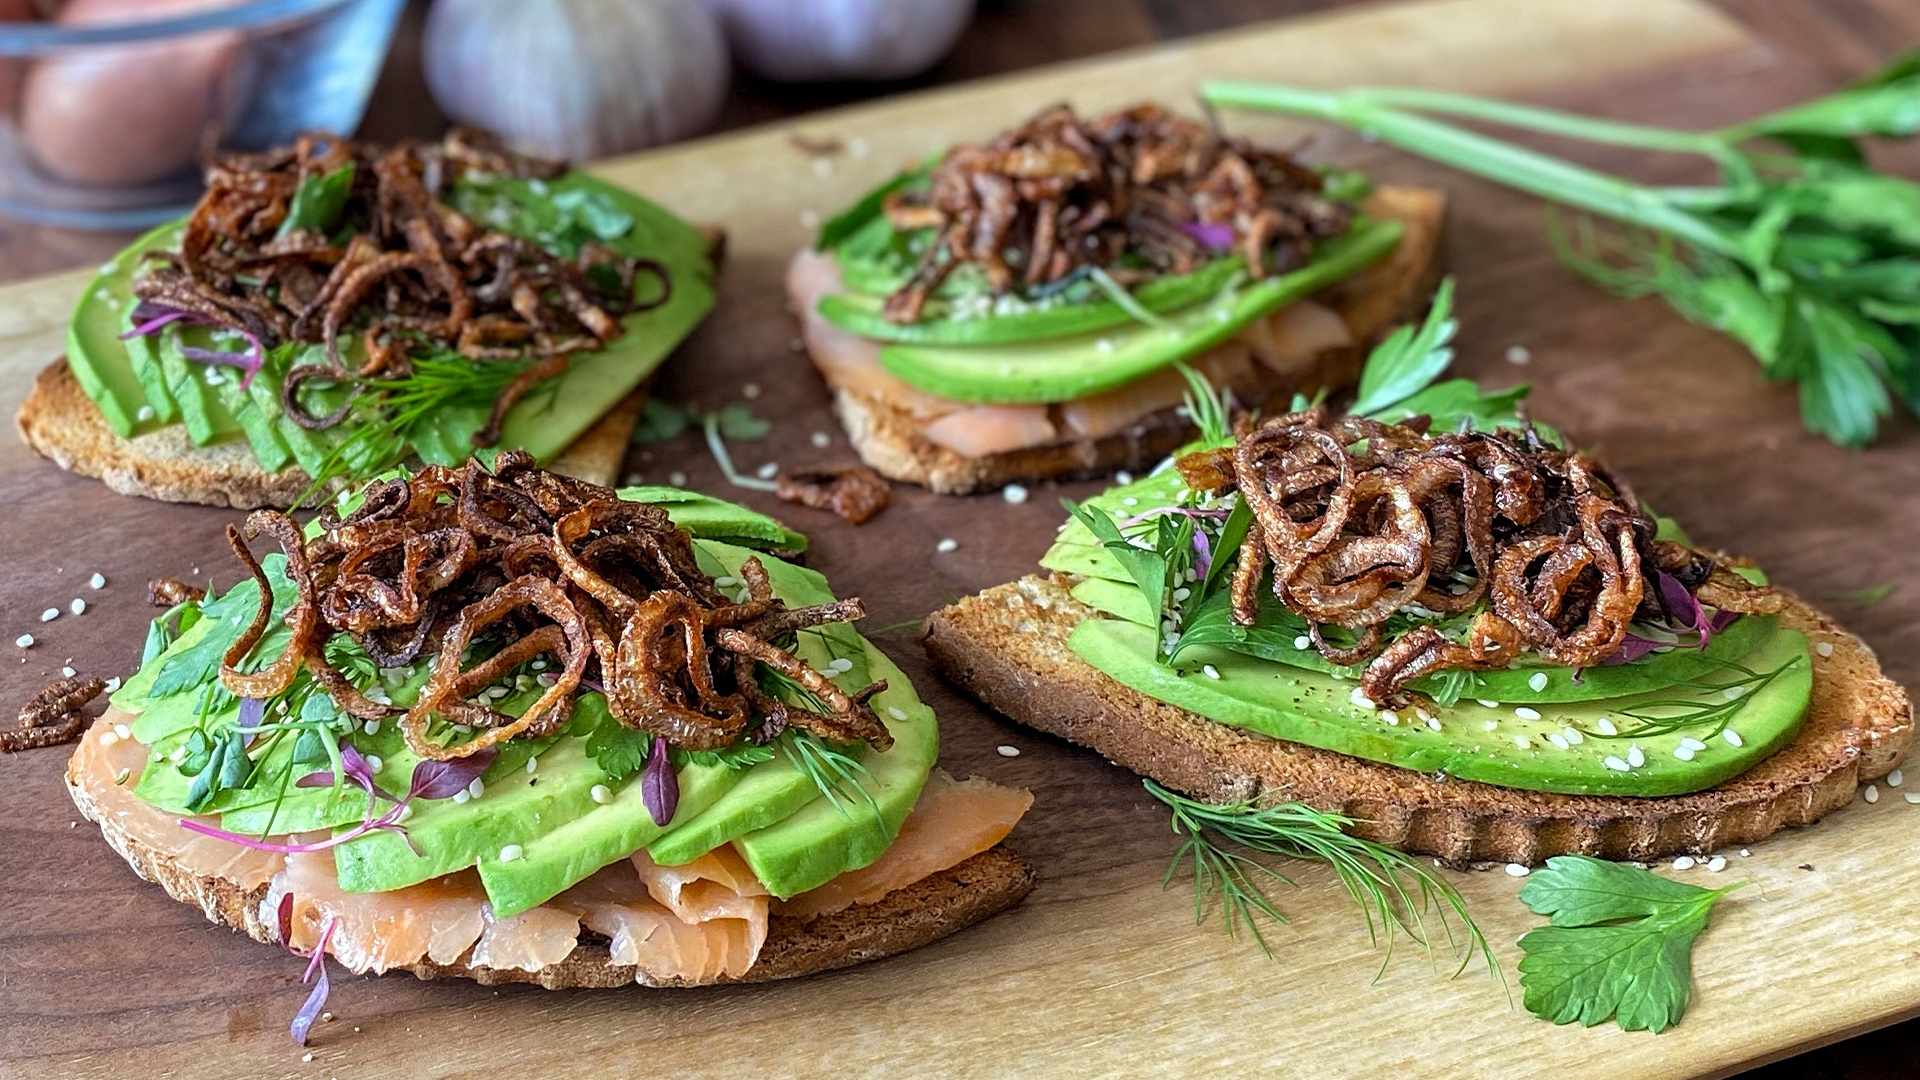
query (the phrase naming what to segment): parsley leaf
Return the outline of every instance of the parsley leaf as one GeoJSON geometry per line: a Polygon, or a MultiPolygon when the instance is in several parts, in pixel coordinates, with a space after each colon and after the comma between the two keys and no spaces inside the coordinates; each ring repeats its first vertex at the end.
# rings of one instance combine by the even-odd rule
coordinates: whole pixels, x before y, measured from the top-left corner
{"type": "Polygon", "coordinates": [[[1398,328],[1370,353],[1365,363],[1355,401],[1350,410],[1354,415],[1368,416],[1376,414],[1406,399],[1429,385],[1450,363],[1454,354],[1451,343],[1459,325],[1452,315],[1453,280],[1449,277],[1436,292],[1426,319],[1417,329],[1410,324],[1398,328]]]}
{"type": "Polygon", "coordinates": [[[646,733],[626,726],[609,718],[599,723],[587,737],[585,752],[600,768],[610,780],[619,781],[638,773],[645,763],[651,747],[652,737],[646,733]]]}
{"type": "Polygon", "coordinates": [[[1643,869],[1581,856],[1558,856],[1530,877],[1518,898],[1537,914],[1549,915],[1550,925],[1531,931],[1518,942],[1525,955],[1519,965],[1525,1007],[1536,1016],[1560,1024],[1576,1022],[1591,1027],[1613,1017],[1623,1030],[1661,1031],[1680,1021],[1691,995],[1691,945],[1709,923],[1711,906],[1729,889],[1709,890],[1666,879],[1643,869]]]}
{"type": "Polygon", "coordinates": [[[1139,546],[1127,539],[1114,519],[1098,508],[1088,507],[1063,499],[1062,504],[1074,518],[1082,523],[1127,572],[1139,587],[1153,612],[1161,612],[1165,605],[1168,560],[1165,555],[1151,547],[1139,546]]]}
{"type": "Polygon", "coordinates": [[[330,172],[308,176],[299,184],[289,202],[287,212],[276,233],[276,237],[284,237],[297,230],[307,229],[324,231],[330,227],[342,212],[350,195],[356,167],[350,162],[330,172]]]}
{"type": "Polygon", "coordinates": [[[639,443],[650,443],[668,441],[684,433],[694,422],[694,417],[685,410],[650,395],[644,403],[642,412],[634,430],[632,441],[639,443]]]}

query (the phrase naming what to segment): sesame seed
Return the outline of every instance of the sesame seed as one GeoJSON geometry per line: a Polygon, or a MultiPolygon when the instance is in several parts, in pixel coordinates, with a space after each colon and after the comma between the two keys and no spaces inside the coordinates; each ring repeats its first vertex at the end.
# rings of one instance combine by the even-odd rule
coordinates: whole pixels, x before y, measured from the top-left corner
{"type": "Polygon", "coordinates": [[[471,798],[479,799],[484,793],[485,787],[483,779],[476,776],[466,789],[471,798]]]}
{"type": "Polygon", "coordinates": [[[590,797],[594,803],[604,805],[611,802],[613,797],[611,790],[605,784],[595,784],[590,790],[590,797]]]}
{"type": "Polygon", "coordinates": [[[1584,742],[1584,735],[1576,728],[1568,727],[1563,729],[1561,733],[1570,745],[1578,745],[1584,742]]]}
{"type": "Polygon", "coordinates": [[[1388,709],[1380,711],[1380,718],[1390,725],[1397,726],[1400,722],[1400,716],[1396,711],[1388,709]]]}
{"type": "Polygon", "coordinates": [[[1721,694],[1723,700],[1730,702],[1740,699],[1745,693],[1744,689],[1738,685],[1726,687],[1722,689],[1721,694]]]}
{"type": "Polygon", "coordinates": [[[1530,362],[1531,358],[1530,350],[1526,347],[1521,345],[1512,345],[1505,352],[1505,358],[1509,363],[1517,365],[1524,365],[1530,362]]]}
{"type": "Polygon", "coordinates": [[[865,137],[856,136],[847,140],[846,149],[850,156],[858,158],[866,156],[870,151],[870,144],[865,137]]]}
{"type": "Polygon", "coordinates": [[[525,767],[525,771],[530,774],[536,773],[538,765],[538,757],[536,755],[528,757],[525,767]]]}
{"type": "Polygon", "coordinates": [[[1430,712],[1420,705],[1416,704],[1413,709],[1414,714],[1420,721],[1424,722],[1434,718],[1434,714],[1430,712]]]}
{"type": "Polygon", "coordinates": [[[75,676],[77,670],[70,666],[64,666],[61,670],[63,676],[70,678],[75,676]]]}
{"type": "Polygon", "coordinates": [[[670,486],[679,487],[684,487],[687,482],[687,475],[683,472],[675,471],[670,473],[668,478],[670,486]]]}
{"type": "Polygon", "coordinates": [[[1188,600],[1193,592],[1190,588],[1183,586],[1174,590],[1172,595],[1174,600],[1178,602],[1188,600]]]}
{"type": "Polygon", "coordinates": [[[1297,650],[1305,650],[1311,647],[1312,643],[1311,638],[1306,635],[1300,635],[1295,638],[1293,642],[1293,647],[1297,650]]]}
{"type": "Polygon", "coordinates": [[[522,846],[515,844],[508,844],[499,851],[499,862],[511,862],[520,859],[523,854],[522,846]]]}
{"type": "Polygon", "coordinates": [[[1603,759],[1603,765],[1610,770],[1623,772],[1629,771],[1631,767],[1623,760],[1615,756],[1609,755],[1603,759]]]}
{"type": "Polygon", "coordinates": [[[1683,761],[1692,761],[1696,753],[1692,748],[1682,745],[1676,747],[1672,752],[1672,756],[1677,759],[1683,761]]]}
{"type": "Polygon", "coordinates": [[[1006,485],[1002,493],[1005,501],[1011,504],[1020,504],[1026,502],[1029,496],[1029,490],[1024,486],[1016,483],[1006,485]]]}
{"type": "Polygon", "coordinates": [[[1563,750],[1569,750],[1570,744],[1563,734],[1555,732],[1548,735],[1549,742],[1558,749],[1563,750]]]}
{"type": "Polygon", "coordinates": [[[844,658],[836,658],[829,663],[829,668],[836,672],[844,673],[852,670],[853,664],[851,660],[844,658]]]}
{"type": "Polygon", "coordinates": [[[1815,644],[1814,651],[1823,658],[1831,657],[1834,651],[1834,645],[1830,642],[1823,641],[1815,644]]]}
{"type": "Polygon", "coordinates": [[[455,793],[452,797],[452,801],[456,804],[463,804],[471,800],[471,796],[468,791],[463,789],[455,793]]]}
{"type": "Polygon", "coordinates": [[[936,543],[935,548],[938,553],[950,553],[956,550],[959,546],[958,541],[952,538],[943,538],[936,543]]]}
{"type": "Polygon", "coordinates": [[[156,415],[153,409],[150,405],[141,405],[136,414],[137,419],[142,422],[152,421],[156,415]]]}
{"type": "Polygon", "coordinates": [[[1525,735],[1516,734],[1512,738],[1516,747],[1522,749],[1526,749],[1531,747],[1531,740],[1525,735]]]}
{"type": "Polygon", "coordinates": [[[1499,721],[1495,720],[1485,720],[1481,725],[1483,730],[1490,732],[1497,730],[1499,726],[1499,721]]]}
{"type": "MultiPolygon", "coordinates": [[[[414,813],[414,806],[409,802],[401,805],[395,813],[395,819],[396,823],[402,823],[408,820],[414,813]]],[[[458,795],[456,795],[456,801],[458,801],[458,795]]]]}
{"type": "Polygon", "coordinates": [[[1353,705],[1368,709],[1377,709],[1378,705],[1359,688],[1355,687],[1350,694],[1350,700],[1353,705]]]}
{"type": "Polygon", "coordinates": [[[122,680],[120,676],[113,676],[105,681],[104,688],[106,692],[111,693],[119,690],[122,684],[122,680]]]}
{"type": "Polygon", "coordinates": [[[382,725],[380,720],[376,718],[365,721],[361,728],[367,736],[377,736],[381,729],[382,725]]]}
{"type": "Polygon", "coordinates": [[[1520,706],[1513,709],[1514,715],[1520,719],[1532,721],[1541,719],[1543,715],[1536,710],[1526,706],[1520,706]]]}
{"type": "Polygon", "coordinates": [[[35,643],[34,637],[30,634],[23,634],[15,639],[15,646],[23,649],[32,647],[35,643]]]}
{"type": "Polygon", "coordinates": [[[1015,757],[1019,756],[1021,752],[1017,747],[1010,745],[1001,745],[996,748],[999,755],[1005,757],[1015,757]]]}
{"type": "Polygon", "coordinates": [[[1629,747],[1627,758],[1628,764],[1634,768],[1642,767],[1645,763],[1645,756],[1640,746],[1634,744],[1629,747]]]}
{"type": "Polygon", "coordinates": [[[312,1052],[310,1051],[303,1054],[301,1059],[303,1063],[308,1063],[312,1062],[314,1056],[312,1052]]]}
{"type": "Polygon", "coordinates": [[[1706,863],[1706,869],[1710,872],[1717,873],[1723,871],[1727,864],[1727,859],[1723,856],[1715,855],[1706,863]]]}
{"type": "Polygon", "coordinates": [[[1114,479],[1117,484],[1123,486],[1131,484],[1134,479],[1133,475],[1129,472],[1125,470],[1121,470],[1115,473],[1114,479]]]}
{"type": "Polygon", "coordinates": [[[131,737],[129,727],[123,723],[116,723],[112,729],[113,733],[120,739],[128,739],[131,737]]]}
{"type": "Polygon", "coordinates": [[[1689,856],[1682,855],[1674,859],[1672,863],[1672,869],[1683,871],[1693,868],[1695,864],[1695,860],[1689,856]]]}
{"type": "Polygon", "coordinates": [[[1481,706],[1488,708],[1496,708],[1501,704],[1497,701],[1486,699],[1476,699],[1481,706]]]}
{"type": "Polygon", "coordinates": [[[812,159],[812,169],[815,175],[823,178],[831,176],[835,170],[831,158],[820,156],[812,159]]]}
{"type": "Polygon", "coordinates": [[[1137,497],[1129,496],[1122,499],[1122,505],[1130,507],[1138,506],[1139,500],[1137,497]]]}
{"type": "Polygon", "coordinates": [[[765,480],[771,480],[779,474],[779,467],[777,463],[773,462],[767,462],[760,466],[756,473],[759,478],[765,480]]]}
{"type": "Polygon", "coordinates": [[[1745,858],[1751,857],[1751,849],[1741,848],[1738,853],[1740,857],[1745,858]]]}
{"type": "Polygon", "coordinates": [[[377,775],[384,770],[384,761],[379,755],[368,755],[366,759],[367,765],[370,772],[377,775]]]}
{"type": "Polygon", "coordinates": [[[1426,720],[1426,724],[1431,730],[1438,731],[1442,730],[1442,725],[1440,719],[1436,717],[1429,716],[1426,720]]]}
{"type": "Polygon", "coordinates": [[[1221,676],[1217,668],[1211,664],[1203,664],[1202,671],[1205,676],[1212,679],[1219,679],[1221,676]]]}
{"type": "Polygon", "coordinates": [[[831,443],[832,439],[830,434],[825,431],[816,431],[810,434],[810,442],[817,448],[827,448],[831,443]]]}
{"type": "Polygon", "coordinates": [[[1728,744],[1737,748],[1743,746],[1744,741],[1738,732],[1730,728],[1722,731],[1722,737],[1728,744]]]}
{"type": "Polygon", "coordinates": [[[1905,801],[1910,804],[1920,804],[1920,793],[1914,793],[1910,792],[1903,795],[1905,801]]]}
{"type": "Polygon", "coordinates": [[[1896,768],[1887,774],[1885,778],[1887,784],[1891,787],[1897,788],[1903,786],[1904,778],[1902,770],[1896,768]]]}
{"type": "Polygon", "coordinates": [[[60,612],[57,607],[51,607],[43,611],[40,618],[42,622],[49,622],[59,617],[60,612]]]}
{"type": "Polygon", "coordinates": [[[1864,800],[1870,804],[1879,802],[1879,789],[1877,785],[1869,784],[1865,789],[1863,794],[1864,800]]]}
{"type": "Polygon", "coordinates": [[[903,721],[908,718],[908,714],[902,709],[896,706],[889,706],[887,710],[888,716],[892,719],[898,721],[903,721]]]}
{"type": "Polygon", "coordinates": [[[1610,737],[1618,734],[1617,728],[1608,717],[1602,716],[1595,721],[1595,728],[1601,735],[1610,737]]]}
{"type": "Polygon", "coordinates": [[[1527,877],[1530,873],[1530,867],[1524,864],[1514,863],[1508,863],[1505,868],[1507,875],[1513,877],[1527,877]]]}
{"type": "Polygon", "coordinates": [[[1707,744],[1690,736],[1685,736],[1680,739],[1680,746],[1695,751],[1707,749],[1707,744]]]}
{"type": "Polygon", "coordinates": [[[93,573],[89,580],[89,586],[96,590],[104,588],[107,582],[105,577],[99,573],[93,573]]]}
{"type": "Polygon", "coordinates": [[[109,730],[102,733],[98,741],[100,745],[109,747],[115,744],[119,741],[119,737],[113,730],[109,730]]]}
{"type": "Polygon", "coordinates": [[[1529,679],[1528,685],[1536,693],[1545,691],[1549,683],[1549,677],[1545,671],[1534,673],[1529,679]]]}
{"type": "Polygon", "coordinates": [[[814,209],[805,209],[800,212],[798,219],[800,224],[803,228],[810,229],[816,228],[820,222],[820,215],[814,209]]]}

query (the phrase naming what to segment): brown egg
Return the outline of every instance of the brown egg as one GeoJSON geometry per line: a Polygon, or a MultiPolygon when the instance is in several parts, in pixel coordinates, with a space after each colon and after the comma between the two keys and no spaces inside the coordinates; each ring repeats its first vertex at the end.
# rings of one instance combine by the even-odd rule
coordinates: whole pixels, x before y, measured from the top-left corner
{"type": "MultiPolygon", "coordinates": [[[[103,47],[40,61],[28,74],[21,95],[19,124],[23,139],[45,171],[72,183],[102,186],[131,186],[160,179],[192,166],[211,127],[225,115],[232,82],[229,76],[243,38],[239,32],[225,31],[145,44],[103,47]]],[[[232,7],[244,0],[73,0],[61,9],[55,21],[68,25],[145,21],[211,8],[232,7]]]]}

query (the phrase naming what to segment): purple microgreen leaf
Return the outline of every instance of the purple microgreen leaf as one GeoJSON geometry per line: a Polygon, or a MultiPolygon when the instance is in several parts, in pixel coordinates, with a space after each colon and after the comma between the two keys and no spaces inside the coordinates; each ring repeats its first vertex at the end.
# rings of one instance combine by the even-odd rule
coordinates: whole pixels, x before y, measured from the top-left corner
{"type": "Polygon", "coordinates": [[[647,762],[641,777],[641,789],[642,801],[654,823],[663,827],[671,821],[675,813],[680,795],[677,776],[669,760],[667,741],[662,738],[654,737],[647,762]]]}
{"type": "Polygon", "coordinates": [[[1710,628],[1712,633],[1721,633],[1742,616],[1739,612],[1724,610],[1717,610],[1711,619],[1710,628]]]}
{"type": "Polygon", "coordinates": [[[277,925],[280,942],[290,949],[291,932],[294,901],[293,895],[290,891],[282,894],[277,909],[277,925]]]}
{"type": "Polygon", "coordinates": [[[119,336],[121,340],[128,340],[149,335],[176,321],[193,318],[187,312],[169,309],[143,301],[130,313],[134,326],[119,336]]]}
{"type": "Polygon", "coordinates": [[[295,781],[295,786],[301,788],[323,788],[335,786],[336,778],[332,771],[327,769],[322,769],[314,771],[302,776],[295,781]]]}
{"type": "Polygon", "coordinates": [[[1617,652],[1603,661],[1603,666],[1616,666],[1636,661],[1663,647],[1669,647],[1671,643],[1664,642],[1634,634],[1628,632],[1617,652]]]}
{"type": "Polygon", "coordinates": [[[305,1047],[312,1024],[320,1017],[330,992],[330,985],[324,962],[327,945],[336,924],[330,915],[310,956],[310,962],[302,978],[302,984],[314,980],[314,987],[301,1008],[295,1015],[290,1026],[290,1034],[297,1044],[305,1047]]]}
{"type": "Polygon", "coordinates": [[[236,725],[237,729],[249,733],[244,736],[242,745],[250,747],[255,737],[255,733],[264,720],[266,705],[265,700],[249,697],[241,698],[236,725]]]}
{"type": "Polygon", "coordinates": [[[1212,558],[1211,546],[1203,530],[1196,528],[1193,533],[1192,540],[1196,553],[1195,563],[1193,569],[1194,573],[1199,580],[1205,581],[1208,577],[1211,568],[1212,558]]]}
{"type": "Polygon", "coordinates": [[[419,798],[434,800],[450,798],[471,785],[472,781],[482,775],[497,757],[498,752],[495,748],[489,747],[470,755],[444,760],[423,760],[413,769],[408,798],[419,798]]]}
{"type": "Polygon", "coordinates": [[[1189,222],[1179,226],[1182,232],[1214,251],[1222,251],[1232,248],[1235,238],[1232,226],[1224,223],[1189,222]]]}
{"type": "Polygon", "coordinates": [[[1696,597],[1676,578],[1663,571],[1656,571],[1656,577],[1662,600],[1679,627],[1699,634],[1698,646],[1704,647],[1711,633],[1709,624],[1696,597]]]}

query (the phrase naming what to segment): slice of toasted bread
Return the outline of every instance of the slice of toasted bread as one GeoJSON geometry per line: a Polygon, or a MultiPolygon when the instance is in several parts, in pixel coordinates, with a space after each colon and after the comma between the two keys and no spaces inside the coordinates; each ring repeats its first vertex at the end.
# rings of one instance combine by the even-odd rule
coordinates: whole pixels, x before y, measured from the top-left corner
{"type": "Polygon", "coordinates": [[[1114,762],[1192,797],[1215,802],[1261,797],[1297,800],[1359,820],[1358,835],[1455,862],[1490,860],[1534,864],[1556,854],[1581,853],[1609,859],[1641,859],[1674,852],[1703,852],[1759,840],[1787,826],[1807,824],[1851,800],[1860,784],[1888,773],[1909,753],[1914,737],[1912,705],[1898,685],[1884,677],[1870,649],[1819,612],[1792,598],[1783,623],[1833,647],[1830,655],[1814,654],[1814,692],[1805,727],[1791,744],[1744,774],[1708,790],[1685,795],[1641,798],[1550,794],[1440,777],[1246,732],[1151,698],[1098,672],[1067,647],[1067,635],[1083,619],[1103,617],[1073,599],[1061,579],[1027,577],[962,600],[930,616],[922,637],[937,668],[956,685],[1012,719],[1097,750],[1114,762]]]}
{"type": "MultiPolygon", "coordinates": [[[[1121,432],[1098,438],[1072,437],[984,456],[967,456],[924,437],[925,421],[906,408],[873,392],[871,386],[833,385],[835,409],[857,454],[871,467],[890,478],[923,485],[941,494],[964,494],[1022,481],[1103,475],[1118,469],[1142,469],[1192,438],[1192,425],[1178,406],[1155,411],[1121,432]]],[[[1373,216],[1401,221],[1406,231],[1397,249],[1385,260],[1315,297],[1333,308],[1347,325],[1352,343],[1272,367],[1256,363],[1254,380],[1234,389],[1239,400],[1266,409],[1283,408],[1294,393],[1348,387],[1356,381],[1367,349],[1395,326],[1415,315],[1425,304],[1439,278],[1446,201],[1444,193],[1430,188],[1382,187],[1366,207],[1373,216]]],[[[1069,430],[1054,407],[1055,430],[1069,430]]],[[[833,383],[833,367],[814,361],[833,383]]]]}
{"type": "MultiPolygon", "coordinates": [[[[261,467],[245,439],[195,446],[182,425],[170,425],[129,439],[118,434],[78,383],[64,357],[42,370],[16,418],[16,427],[27,446],[69,471],[103,480],[115,491],[162,500],[239,508],[287,507],[306,490],[310,478],[295,465],[271,473],[261,467]]],[[[547,466],[552,470],[609,486],[615,485],[647,392],[644,384],[624,398],[547,466]]]]}
{"type": "MultiPolygon", "coordinates": [[[[899,954],[956,932],[1020,902],[1035,886],[1035,873],[1024,860],[1000,843],[958,864],[870,902],[806,919],[772,916],[759,958],[741,977],[719,977],[715,982],[760,982],[813,974],[899,954]]],[[[142,879],[159,884],[172,898],[200,909],[212,921],[237,929],[264,943],[278,944],[278,928],[262,921],[259,910],[269,886],[264,883],[250,889],[228,879],[188,871],[171,856],[144,843],[117,827],[111,814],[102,814],[82,786],[69,774],[68,789],[82,814],[100,824],[104,837],[142,879]]],[[[444,966],[424,959],[406,969],[422,979],[469,978],[482,984],[535,983],[549,989],[610,988],[633,984],[663,987],[694,985],[680,979],[656,980],[643,975],[634,966],[613,964],[605,940],[584,932],[581,941],[565,959],[537,970],[475,966],[465,960],[444,966]]]]}

